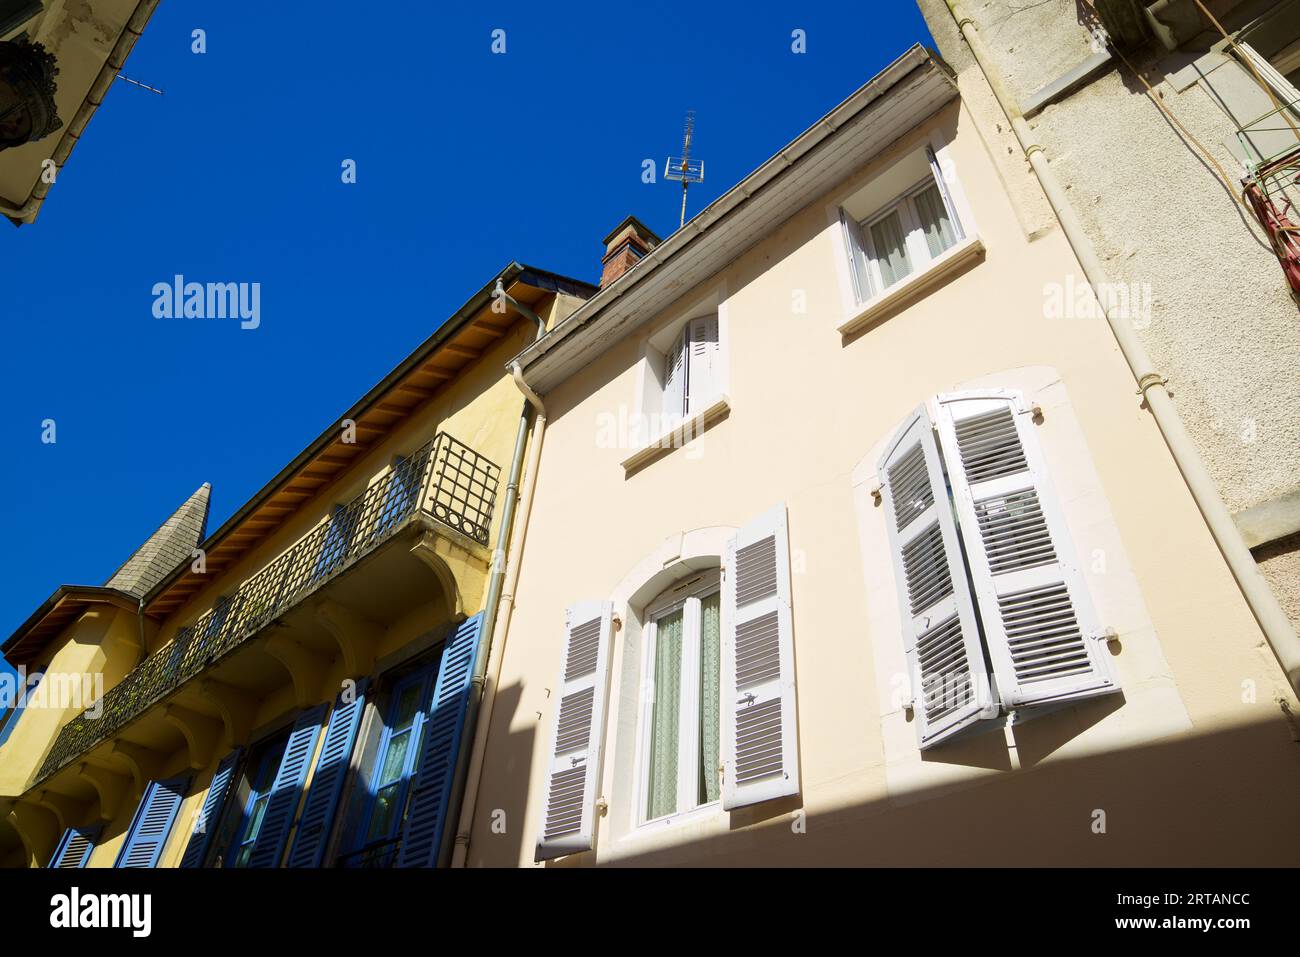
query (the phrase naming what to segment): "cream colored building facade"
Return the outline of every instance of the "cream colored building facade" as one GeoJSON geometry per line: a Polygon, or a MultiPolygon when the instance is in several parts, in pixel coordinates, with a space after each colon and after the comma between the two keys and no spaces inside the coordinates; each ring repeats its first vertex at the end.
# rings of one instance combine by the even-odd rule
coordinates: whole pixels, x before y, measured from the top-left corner
{"type": "Polygon", "coordinates": [[[609,250],[634,237],[634,265],[517,357],[513,374],[534,395],[546,428],[517,578],[503,596],[504,641],[495,641],[455,859],[470,866],[697,865],[1274,865],[1300,862],[1296,700],[1138,392],[1106,321],[1053,316],[1043,290],[1085,280],[1060,227],[1027,237],[1011,197],[1040,189],[1027,164],[1002,164],[945,67],[916,46],[664,243],[631,220],[609,250]]]}

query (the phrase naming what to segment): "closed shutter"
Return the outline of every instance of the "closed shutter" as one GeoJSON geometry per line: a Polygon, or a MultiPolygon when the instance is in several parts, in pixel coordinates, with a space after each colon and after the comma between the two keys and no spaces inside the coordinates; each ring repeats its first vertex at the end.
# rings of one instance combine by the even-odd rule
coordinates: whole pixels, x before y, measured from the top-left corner
{"type": "Polygon", "coordinates": [[[274,868],[279,866],[290,829],[297,811],[308,770],[315,751],[326,706],[322,703],[306,712],[297,719],[288,739],[272,788],[263,820],[246,866],[252,868],[274,868]]]}
{"type": "Polygon", "coordinates": [[[188,782],[188,776],[164,781],[152,781],[147,785],[115,864],[116,868],[152,868],[156,867],[179,810],[188,782]]]}
{"type": "Polygon", "coordinates": [[[728,810],[794,794],[799,792],[798,755],[789,550],[786,510],[784,502],[742,527],[727,545],[724,569],[722,663],[722,718],[723,808],[728,810]]]}
{"type": "Polygon", "coordinates": [[[848,261],[850,275],[856,302],[865,304],[873,295],[866,249],[866,244],[860,223],[845,210],[841,208],[839,212],[848,261]]]}
{"type": "Polygon", "coordinates": [[[974,607],[932,424],[924,407],[920,407],[906,421],[879,461],[882,497],[903,627],[903,641],[919,745],[923,750],[973,726],[980,718],[996,716],[998,709],[991,690],[974,607]]]}
{"type": "Polygon", "coordinates": [[[70,828],[65,831],[49,863],[48,868],[67,869],[85,868],[99,835],[102,827],[96,826],[89,828],[70,828]]]}
{"type": "Polygon", "coordinates": [[[335,814],[347,775],[358,730],[364,710],[366,681],[363,679],[354,686],[341,691],[336,698],[299,823],[288,858],[288,867],[320,868],[334,820],[335,814]]]}
{"type": "Polygon", "coordinates": [[[611,602],[587,601],[573,605],[566,612],[564,654],[555,698],[557,706],[549,751],[550,758],[541,832],[534,859],[540,861],[590,849],[594,846],[595,804],[600,783],[602,750],[612,632],[613,607],[611,602]]]}
{"type": "Polygon", "coordinates": [[[428,717],[423,730],[417,775],[411,792],[398,863],[398,867],[432,867],[439,864],[446,825],[455,809],[449,805],[462,734],[472,688],[473,670],[480,642],[484,640],[482,632],[484,613],[480,612],[460,625],[444,645],[428,717]]]}
{"type": "Polygon", "coordinates": [[[1118,690],[1072,542],[1052,488],[1029,411],[1017,392],[959,392],[937,397],[939,430],[988,649],[1003,702],[1009,707],[1094,695],[1118,690]]]}
{"type": "Polygon", "coordinates": [[[220,761],[211,781],[195,822],[193,830],[180,864],[182,868],[202,868],[213,832],[220,818],[224,804],[234,778],[234,773],[242,752],[242,748],[235,748],[220,761]]]}
{"type": "Polygon", "coordinates": [[[665,356],[665,373],[663,383],[663,402],[662,411],[670,424],[685,413],[686,363],[685,345],[686,341],[686,329],[677,337],[665,356]]]}
{"type": "Polygon", "coordinates": [[[716,398],[718,390],[719,326],[717,314],[691,320],[688,325],[688,363],[686,385],[686,414],[700,414],[716,398]]]}

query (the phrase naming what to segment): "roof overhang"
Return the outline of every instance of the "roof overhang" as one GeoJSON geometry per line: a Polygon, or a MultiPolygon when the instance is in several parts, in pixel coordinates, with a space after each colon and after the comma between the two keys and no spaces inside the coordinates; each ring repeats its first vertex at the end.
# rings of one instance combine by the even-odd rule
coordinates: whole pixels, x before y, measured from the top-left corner
{"type": "Polygon", "coordinates": [[[493,292],[499,280],[510,296],[525,306],[536,306],[545,296],[559,292],[585,299],[595,292],[594,285],[513,262],[481,288],[432,335],[324,431],[198,547],[205,552],[205,574],[196,573],[184,562],[145,596],[145,612],[157,620],[175,611],[217,576],[278,530],[302,505],[437,394],[512,330],[521,317],[511,307],[504,313],[493,310],[493,292]],[[355,441],[343,442],[343,421],[355,422],[355,441]]]}
{"type": "Polygon", "coordinates": [[[99,586],[62,585],[8,638],[0,645],[0,649],[9,663],[15,666],[29,664],[47,643],[93,605],[108,605],[130,611],[138,611],[138,599],[118,589],[99,586]]]}
{"type": "Polygon", "coordinates": [[[632,269],[602,290],[517,358],[531,387],[541,394],[549,391],[612,345],[744,253],[776,227],[850,175],[916,125],[958,97],[957,86],[950,69],[918,43],[779,152],[646,255],[632,269]]]}

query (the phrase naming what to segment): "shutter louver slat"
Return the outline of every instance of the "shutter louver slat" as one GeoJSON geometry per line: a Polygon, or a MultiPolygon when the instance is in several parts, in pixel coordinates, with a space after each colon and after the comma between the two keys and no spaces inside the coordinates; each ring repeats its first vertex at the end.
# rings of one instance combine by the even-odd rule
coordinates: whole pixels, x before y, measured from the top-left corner
{"type": "Polygon", "coordinates": [[[459,625],[444,645],[431,702],[431,709],[423,734],[417,776],[412,786],[397,865],[401,867],[437,867],[445,844],[447,824],[459,809],[451,807],[452,787],[471,692],[474,667],[480,643],[489,639],[483,633],[484,612],[480,612],[459,625]]]}
{"type": "Polygon", "coordinates": [[[210,840],[221,815],[221,811],[233,780],[236,765],[242,752],[241,748],[236,748],[221,760],[213,776],[195,822],[193,830],[180,864],[180,868],[198,868],[203,866],[210,840]]]}
{"type": "Polygon", "coordinates": [[[326,706],[321,703],[298,717],[290,734],[274,780],[264,816],[247,864],[251,868],[279,868],[287,839],[300,803],[303,788],[316,747],[326,706]]]}
{"type": "Polygon", "coordinates": [[[665,356],[665,371],[663,383],[663,402],[662,411],[668,423],[676,422],[685,412],[687,362],[685,349],[686,343],[686,329],[680,333],[665,356]]]}
{"type": "Polygon", "coordinates": [[[148,784],[115,864],[116,868],[152,868],[156,867],[180,807],[189,778],[177,778],[164,781],[153,781],[148,784]]]}
{"type": "Polygon", "coordinates": [[[87,828],[70,828],[65,831],[48,865],[51,869],[78,869],[85,868],[101,831],[101,825],[87,828]]]}
{"type": "Polygon", "coordinates": [[[919,744],[923,750],[973,727],[978,721],[998,713],[989,684],[972,597],[967,582],[957,530],[949,504],[942,462],[929,416],[922,406],[909,417],[884,453],[880,463],[886,519],[903,622],[905,656],[907,660],[919,744]]]}
{"type": "Polygon", "coordinates": [[[547,776],[546,796],[542,806],[543,819],[534,859],[541,861],[593,848],[595,832],[595,803],[600,782],[613,612],[612,603],[589,601],[570,606],[566,615],[564,653],[560,673],[559,703],[549,751],[551,760],[547,776]]]}
{"type": "Polygon", "coordinates": [[[963,531],[976,595],[1000,694],[1008,708],[1091,695],[1117,690],[1065,522],[1049,480],[1038,439],[1019,394],[1007,392],[972,392],[941,395],[937,400],[940,438],[950,462],[961,464],[950,473],[959,524],[963,531]]]}
{"type": "Polygon", "coordinates": [[[722,647],[722,714],[721,755],[723,770],[723,808],[729,810],[799,793],[799,787],[793,635],[791,609],[789,547],[786,511],[783,503],[743,527],[727,545],[723,594],[724,624],[722,647]]]}
{"type": "Polygon", "coordinates": [[[358,729],[364,712],[366,679],[362,679],[355,686],[340,692],[335,701],[297,830],[294,836],[287,863],[290,868],[317,868],[321,866],[341,794],[346,780],[358,729]]]}
{"type": "Polygon", "coordinates": [[[689,343],[688,364],[686,383],[686,413],[693,416],[704,411],[717,395],[717,370],[719,343],[719,326],[717,314],[691,320],[688,324],[687,333],[689,343]]]}

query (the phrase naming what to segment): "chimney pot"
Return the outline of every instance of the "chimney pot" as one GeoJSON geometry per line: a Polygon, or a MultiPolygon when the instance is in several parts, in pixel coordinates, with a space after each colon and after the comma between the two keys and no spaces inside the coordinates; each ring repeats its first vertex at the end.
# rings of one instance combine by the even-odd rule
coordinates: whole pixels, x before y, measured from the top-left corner
{"type": "Polygon", "coordinates": [[[600,284],[602,288],[614,282],[637,264],[643,256],[659,244],[660,238],[634,216],[628,216],[603,240],[606,250],[602,260],[603,269],[600,284]]]}

